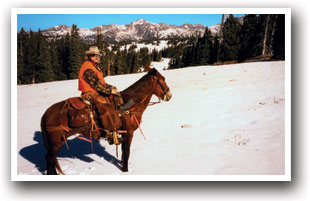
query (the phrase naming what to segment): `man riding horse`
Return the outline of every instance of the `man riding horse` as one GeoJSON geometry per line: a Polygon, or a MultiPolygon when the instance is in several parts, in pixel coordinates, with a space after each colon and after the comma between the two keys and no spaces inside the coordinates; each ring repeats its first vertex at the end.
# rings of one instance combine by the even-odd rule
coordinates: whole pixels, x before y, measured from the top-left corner
{"type": "Polygon", "coordinates": [[[54,104],[47,108],[41,119],[41,131],[45,147],[47,151],[45,158],[47,174],[49,175],[64,174],[57,159],[57,155],[63,145],[67,144],[66,139],[71,136],[77,134],[97,140],[101,137],[106,138],[110,144],[121,144],[122,152],[122,171],[127,173],[130,150],[134,132],[139,126],[141,122],[143,113],[148,106],[153,95],[157,96],[160,100],[169,101],[172,95],[164,77],[157,70],[146,67],[147,73],[137,81],[127,88],[118,93],[116,87],[109,85],[105,82],[103,74],[99,67],[101,53],[97,47],[92,46],[85,53],[86,59],[81,68],[79,74],[79,90],[82,92],[81,97],[72,97],[54,104]],[[126,104],[121,105],[123,99],[126,104]],[[121,138],[118,132],[123,133],[121,138]],[[80,101],[83,99],[86,104],[80,101]]]}
{"type": "MultiPolygon", "coordinates": [[[[123,99],[115,86],[110,85],[106,83],[104,79],[104,75],[100,68],[100,58],[102,55],[99,50],[97,46],[90,46],[89,50],[85,51],[85,60],[80,69],[79,74],[78,90],[82,92],[80,97],[85,101],[87,101],[96,106],[99,112],[102,125],[112,124],[116,122],[106,122],[105,112],[106,113],[109,111],[110,116],[112,111],[112,118],[108,118],[114,120],[118,118],[116,112],[112,108],[120,108],[123,103],[123,99]]],[[[116,137],[118,138],[118,143],[120,143],[121,139],[120,135],[117,132],[116,127],[109,131],[108,130],[108,135],[110,135],[109,143],[113,144],[112,139],[116,137]]]]}

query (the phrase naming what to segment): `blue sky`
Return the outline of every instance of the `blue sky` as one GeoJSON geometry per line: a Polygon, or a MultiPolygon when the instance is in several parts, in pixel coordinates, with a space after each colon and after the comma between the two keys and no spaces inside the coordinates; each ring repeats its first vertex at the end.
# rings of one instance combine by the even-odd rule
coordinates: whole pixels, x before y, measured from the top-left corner
{"type": "MultiPolygon", "coordinates": [[[[73,23],[76,24],[78,28],[92,28],[99,25],[118,24],[118,25],[127,24],[142,18],[150,22],[159,23],[161,22],[169,24],[180,25],[187,23],[196,24],[202,24],[206,26],[211,26],[221,22],[221,14],[17,14],[17,26],[18,31],[23,27],[27,31],[31,30],[36,31],[40,28],[42,30],[61,24],[63,24],[71,27],[73,23]]],[[[241,16],[244,14],[238,14],[234,16],[241,16]]]]}

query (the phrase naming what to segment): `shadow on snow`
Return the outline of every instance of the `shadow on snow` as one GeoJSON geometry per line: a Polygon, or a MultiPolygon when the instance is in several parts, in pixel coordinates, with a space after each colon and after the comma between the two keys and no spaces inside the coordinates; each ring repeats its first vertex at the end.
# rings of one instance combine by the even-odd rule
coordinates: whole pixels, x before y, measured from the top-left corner
{"type": "MultiPolygon", "coordinates": [[[[95,160],[87,155],[91,154],[95,154],[99,157],[101,157],[121,170],[120,160],[119,160],[112,155],[105,151],[105,147],[101,146],[99,142],[93,141],[93,148],[94,152],[91,151],[91,144],[88,142],[75,138],[67,141],[70,150],[68,150],[64,144],[59,152],[57,157],[58,159],[63,158],[76,158],[89,163],[95,160]]],[[[40,131],[35,131],[33,140],[38,143],[22,148],[19,153],[19,154],[27,160],[35,165],[39,172],[45,174],[46,167],[45,160],[46,149],[45,149],[42,136],[40,131]]]]}

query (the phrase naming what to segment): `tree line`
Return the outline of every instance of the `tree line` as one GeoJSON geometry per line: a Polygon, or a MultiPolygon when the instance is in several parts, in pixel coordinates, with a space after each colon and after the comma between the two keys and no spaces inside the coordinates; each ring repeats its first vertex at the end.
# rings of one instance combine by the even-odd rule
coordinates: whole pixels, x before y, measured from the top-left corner
{"type": "Polygon", "coordinates": [[[190,66],[227,63],[232,62],[241,62],[249,60],[268,59],[281,60],[285,59],[285,14],[269,14],[259,15],[249,14],[251,15],[245,15],[242,25],[233,15],[229,15],[225,22],[222,23],[222,28],[220,32],[214,36],[207,26],[204,35],[196,38],[193,37],[182,43],[176,43],[171,47],[165,49],[162,55],[172,58],[169,65],[169,69],[180,68],[190,66]]]}
{"type": "MultiPolygon", "coordinates": [[[[142,48],[138,50],[136,45],[124,41],[112,44],[105,41],[104,37],[98,30],[95,40],[87,43],[80,38],[77,25],[72,25],[71,33],[69,33],[64,37],[48,37],[44,36],[40,29],[36,32],[31,31],[27,32],[22,28],[18,34],[17,39],[17,80],[18,84],[28,84],[61,80],[73,79],[77,79],[79,70],[84,60],[84,53],[90,46],[95,45],[99,47],[103,56],[101,60],[101,67],[105,75],[114,75],[140,72],[142,66],[150,64],[153,61],[159,61],[163,58],[171,58],[168,69],[183,68],[181,67],[204,65],[219,64],[227,62],[239,62],[258,59],[266,59],[285,60],[285,14],[273,14],[255,15],[245,15],[242,24],[233,15],[229,15],[224,23],[222,20],[220,32],[214,36],[207,26],[204,34],[202,36],[186,38],[171,39],[167,47],[160,51],[155,49],[151,51],[147,48],[142,48]]],[[[156,44],[155,40],[147,42],[156,44]]]]}
{"type": "Polygon", "coordinates": [[[101,59],[101,67],[105,75],[112,75],[134,73],[139,72],[144,64],[148,65],[153,61],[160,61],[162,58],[160,52],[155,49],[151,51],[147,48],[142,48],[136,51],[137,45],[129,45],[123,42],[112,44],[107,43],[99,30],[94,41],[90,43],[82,40],[79,35],[77,25],[73,24],[70,35],[69,33],[64,37],[46,37],[39,28],[38,32],[31,31],[27,32],[22,28],[17,36],[17,84],[30,84],[60,80],[77,79],[78,77],[79,70],[85,58],[84,52],[91,46],[95,45],[99,47],[103,56],[101,59]],[[121,48],[125,46],[127,48],[121,48]]]}

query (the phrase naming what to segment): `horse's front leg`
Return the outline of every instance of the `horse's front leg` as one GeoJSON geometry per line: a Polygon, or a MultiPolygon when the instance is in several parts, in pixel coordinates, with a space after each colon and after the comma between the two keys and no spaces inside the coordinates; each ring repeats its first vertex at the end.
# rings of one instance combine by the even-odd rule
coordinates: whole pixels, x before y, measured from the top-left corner
{"type": "Polygon", "coordinates": [[[122,166],[123,164],[122,171],[124,172],[128,172],[128,162],[130,154],[130,148],[133,137],[133,131],[127,131],[129,132],[123,135],[122,148],[122,166]]]}

